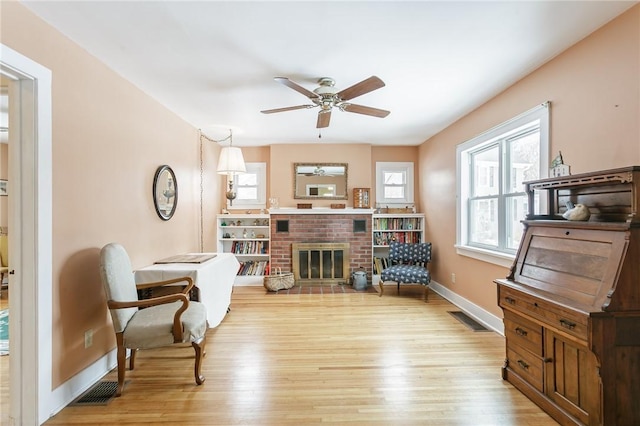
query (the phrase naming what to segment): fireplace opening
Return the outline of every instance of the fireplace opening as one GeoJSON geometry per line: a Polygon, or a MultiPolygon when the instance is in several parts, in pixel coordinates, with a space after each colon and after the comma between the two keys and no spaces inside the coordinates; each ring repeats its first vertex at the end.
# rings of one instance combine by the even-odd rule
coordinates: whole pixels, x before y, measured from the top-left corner
{"type": "Polygon", "coordinates": [[[346,283],[349,270],[349,243],[293,243],[292,246],[293,269],[294,277],[297,283],[302,284],[308,283],[331,284],[342,284],[346,283]]]}

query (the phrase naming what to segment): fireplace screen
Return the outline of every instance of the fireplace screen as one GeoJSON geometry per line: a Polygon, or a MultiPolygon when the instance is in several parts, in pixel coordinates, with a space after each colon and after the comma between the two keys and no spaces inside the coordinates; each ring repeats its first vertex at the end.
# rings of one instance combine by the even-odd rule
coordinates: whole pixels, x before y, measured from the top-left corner
{"type": "Polygon", "coordinates": [[[325,283],[329,284],[340,283],[345,283],[349,269],[349,243],[292,243],[293,259],[293,270],[295,279],[301,283],[325,283]]]}

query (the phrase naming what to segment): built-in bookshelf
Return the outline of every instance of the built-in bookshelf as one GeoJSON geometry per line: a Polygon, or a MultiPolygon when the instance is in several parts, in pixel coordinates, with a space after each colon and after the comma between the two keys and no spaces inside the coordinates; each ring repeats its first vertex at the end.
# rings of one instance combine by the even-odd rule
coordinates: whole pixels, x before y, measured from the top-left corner
{"type": "Polygon", "coordinates": [[[218,252],[223,253],[234,253],[240,264],[234,285],[250,285],[261,284],[264,276],[269,273],[270,263],[270,218],[268,214],[225,214],[217,216],[218,252]]]}
{"type": "Polygon", "coordinates": [[[388,266],[389,244],[393,241],[412,243],[419,243],[424,242],[424,231],[425,219],[423,214],[415,213],[408,213],[404,214],[373,214],[373,231],[372,235],[373,253],[373,280],[375,285],[379,280],[379,276],[382,270],[388,266]]]}

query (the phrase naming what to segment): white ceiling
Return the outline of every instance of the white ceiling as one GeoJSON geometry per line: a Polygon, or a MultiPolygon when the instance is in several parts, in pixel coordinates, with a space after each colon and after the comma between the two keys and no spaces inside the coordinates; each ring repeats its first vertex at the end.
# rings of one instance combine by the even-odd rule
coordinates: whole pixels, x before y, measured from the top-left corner
{"type": "Polygon", "coordinates": [[[221,139],[228,133],[217,127],[234,128],[234,144],[241,146],[256,146],[277,143],[369,143],[377,145],[418,145],[638,2],[595,1],[469,2],[437,1],[323,1],[256,1],[22,1],[30,9],[152,97],[212,138],[221,139]],[[373,75],[379,76],[387,86],[354,99],[354,103],[392,111],[385,119],[334,110],[330,124],[319,141],[316,126],[317,108],[264,115],[262,110],[310,103],[305,96],[272,80],[277,76],[288,77],[312,91],[320,77],[334,77],[338,91],[373,75]]]}

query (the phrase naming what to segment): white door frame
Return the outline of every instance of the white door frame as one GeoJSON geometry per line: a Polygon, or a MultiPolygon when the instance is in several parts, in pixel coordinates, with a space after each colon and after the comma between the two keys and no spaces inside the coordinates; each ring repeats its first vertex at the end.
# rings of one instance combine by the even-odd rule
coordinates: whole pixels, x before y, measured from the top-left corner
{"type": "Polygon", "coordinates": [[[8,277],[11,294],[9,303],[10,311],[11,360],[10,365],[10,424],[23,425],[39,425],[45,422],[52,413],[52,273],[52,119],[51,90],[52,74],[50,70],[0,43],[0,72],[11,80],[9,91],[10,113],[9,122],[9,248],[10,270],[15,271],[8,277]]]}

